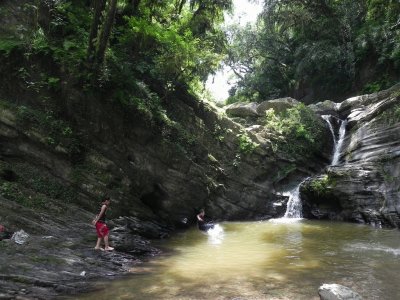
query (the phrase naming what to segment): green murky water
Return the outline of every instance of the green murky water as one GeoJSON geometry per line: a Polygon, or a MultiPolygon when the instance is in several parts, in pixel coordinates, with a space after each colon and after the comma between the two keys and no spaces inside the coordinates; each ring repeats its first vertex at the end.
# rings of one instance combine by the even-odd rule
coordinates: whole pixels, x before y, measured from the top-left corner
{"type": "Polygon", "coordinates": [[[132,270],[132,276],[120,281],[109,282],[101,292],[85,295],[80,299],[236,299],[319,299],[318,288],[322,283],[337,283],[350,287],[366,299],[400,299],[400,231],[377,229],[367,226],[339,223],[308,221],[286,223],[266,222],[240,222],[219,224],[223,231],[215,234],[205,234],[195,229],[177,235],[171,239],[160,244],[164,248],[169,249],[167,254],[152,261],[138,266],[132,270]]]}

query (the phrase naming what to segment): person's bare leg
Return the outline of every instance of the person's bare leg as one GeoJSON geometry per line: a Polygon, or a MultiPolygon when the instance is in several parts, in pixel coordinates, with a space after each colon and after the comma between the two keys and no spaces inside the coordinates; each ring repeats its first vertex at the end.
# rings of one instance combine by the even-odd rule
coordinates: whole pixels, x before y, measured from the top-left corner
{"type": "Polygon", "coordinates": [[[101,247],[101,242],[102,238],[98,238],[97,241],[95,248],[97,250],[103,250],[101,247]]]}
{"type": "Polygon", "coordinates": [[[110,251],[115,249],[114,248],[109,246],[109,235],[107,235],[104,237],[105,249],[106,251],[110,251]]]}

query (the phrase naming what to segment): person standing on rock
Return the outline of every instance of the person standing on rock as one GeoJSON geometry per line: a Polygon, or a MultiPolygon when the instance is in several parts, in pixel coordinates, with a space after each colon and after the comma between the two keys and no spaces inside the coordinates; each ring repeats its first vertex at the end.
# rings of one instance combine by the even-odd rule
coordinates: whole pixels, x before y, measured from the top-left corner
{"type": "Polygon", "coordinates": [[[94,249],[97,250],[102,250],[109,251],[114,250],[114,248],[109,246],[109,229],[106,224],[106,213],[111,201],[110,197],[106,196],[103,201],[101,205],[100,211],[99,213],[92,222],[93,225],[95,225],[98,238],[97,241],[96,245],[94,249]],[[104,241],[104,245],[105,245],[104,249],[102,248],[101,247],[101,243],[103,239],[104,241]]]}

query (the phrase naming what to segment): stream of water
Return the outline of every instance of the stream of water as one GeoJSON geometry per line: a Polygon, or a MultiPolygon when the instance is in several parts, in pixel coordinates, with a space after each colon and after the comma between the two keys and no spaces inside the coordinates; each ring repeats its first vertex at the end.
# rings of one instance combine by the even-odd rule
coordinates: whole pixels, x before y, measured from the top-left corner
{"type": "MultiPolygon", "coordinates": [[[[289,199],[284,217],[261,222],[228,222],[216,225],[214,229],[204,233],[195,228],[179,234],[168,240],[158,242],[157,246],[164,249],[164,255],[135,267],[131,271],[132,275],[126,279],[109,283],[99,283],[100,292],[83,295],[80,299],[92,300],[111,299],[180,299],[184,300],[201,299],[223,300],[284,299],[306,300],[319,299],[318,288],[325,283],[336,283],[344,285],[359,293],[364,299],[385,300],[399,299],[400,291],[399,279],[400,257],[400,231],[379,229],[361,225],[332,222],[310,221],[302,219],[299,191],[300,184],[288,193],[289,199]]],[[[329,117],[324,117],[330,126],[334,141],[334,150],[331,166],[338,164],[343,140],[345,135],[346,121],[342,121],[337,139],[329,117]]]]}
{"type": "Polygon", "coordinates": [[[326,121],[331,132],[333,138],[334,146],[332,159],[331,164],[331,166],[336,166],[339,162],[339,160],[342,148],[345,135],[346,132],[347,120],[338,120],[340,124],[340,126],[338,134],[338,139],[336,136],[333,125],[332,124],[332,120],[333,116],[329,115],[322,115],[321,117],[326,121]]]}
{"type": "MultiPolygon", "coordinates": [[[[331,119],[335,117],[328,115],[322,115],[321,117],[327,122],[333,138],[334,145],[332,158],[330,166],[334,166],[338,165],[343,143],[345,136],[346,130],[347,120],[342,120],[336,119],[339,121],[340,125],[338,136],[340,137],[336,138],[336,134],[331,119]]],[[[285,222],[289,221],[286,219],[292,219],[292,221],[301,220],[302,218],[302,204],[300,194],[300,187],[303,181],[292,190],[287,193],[289,198],[287,204],[287,208],[285,213],[281,221],[285,222]]]]}
{"type": "Polygon", "coordinates": [[[234,222],[222,223],[218,232],[207,235],[194,228],[183,233],[178,234],[171,239],[159,243],[165,254],[147,263],[143,263],[132,269],[132,275],[123,280],[101,284],[102,290],[91,294],[83,295],[80,299],[222,299],[298,299],[302,300],[319,299],[317,291],[319,286],[325,283],[338,283],[349,287],[357,292],[365,299],[395,299],[400,293],[399,276],[400,262],[400,232],[396,230],[383,230],[361,225],[304,220],[291,223],[284,223],[267,221],[259,222],[234,222]]]}

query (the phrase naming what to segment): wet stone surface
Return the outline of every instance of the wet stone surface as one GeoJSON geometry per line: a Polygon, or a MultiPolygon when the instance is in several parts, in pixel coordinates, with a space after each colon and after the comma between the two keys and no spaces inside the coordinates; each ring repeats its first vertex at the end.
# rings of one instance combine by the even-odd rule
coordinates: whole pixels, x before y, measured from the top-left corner
{"type": "MultiPolygon", "coordinates": [[[[12,211],[23,216],[27,213],[31,215],[32,223],[26,223],[23,229],[29,236],[23,244],[18,244],[13,240],[9,239],[0,241],[0,299],[53,299],[61,297],[68,297],[94,289],[96,282],[106,279],[118,278],[128,273],[130,269],[150,257],[160,252],[150,245],[150,241],[133,234],[129,230],[122,227],[111,226],[110,240],[116,251],[106,251],[94,250],[96,235],[94,227],[88,222],[84,222],[80,220],[90,220],[88,212],[72,207],[74,217],[72,222],[69,214],[58,218],[43,214],[36,220],[35,213],[21,207],[12,211]],[[117,232],[112,230],[118,228],[117,232]]],[[[9,208],[14,208],[15,204],[0,197],[0,201],[3,211],[0,215],[2,223],[6,222],[7,228],[14,227],[8,222],[14,217],[5,214],[9,208]]]]}

